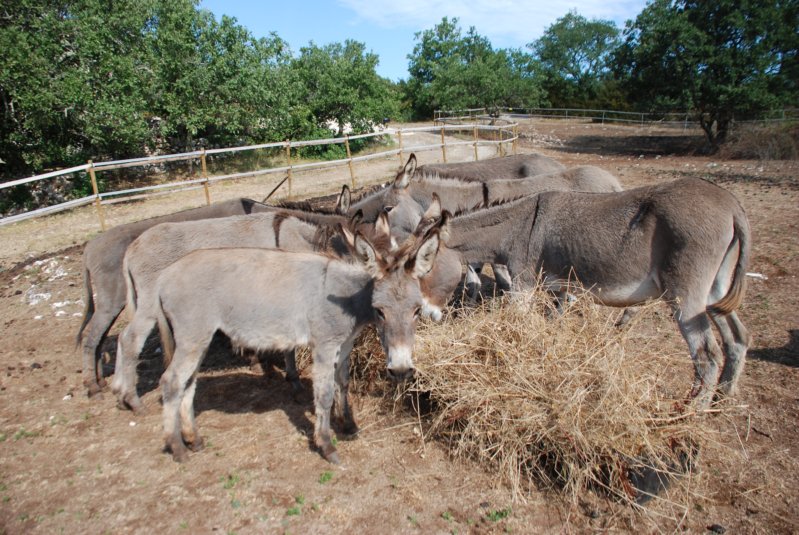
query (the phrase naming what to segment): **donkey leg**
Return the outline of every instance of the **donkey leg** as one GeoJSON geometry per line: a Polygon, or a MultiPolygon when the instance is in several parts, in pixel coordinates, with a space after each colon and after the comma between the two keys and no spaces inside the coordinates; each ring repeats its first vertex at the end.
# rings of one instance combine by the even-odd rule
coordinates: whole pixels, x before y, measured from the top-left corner
{"type": "Polygon", "coordinates": [[[512,288],[512,279],[507,266],[500,264],[492,264],[492,268],[494,273],[495,283],[498,290],[502,292],[509,292],[512,288]]]}
{"type": "Polygon", "coordinates": [[[114,377],[112,381],[112,390],[117,397],[119,408],[125,409],[129,408],[135,412],[139,412],[144,408],[136,390],[137,376],[137,368],[139,361],[139,356],[150,333],[155,325],[155,319],[141,312],[143,308],[139,308],[130,324],[123,330],[118,339],[117,352],[114,377]]]}
{"type": "Polygon", "coordinates": [[[260,354],[258,351],[250,348],[241,348],[241,354],[245,360],[249,362],[250,370],[253,373],[266,376],[267,374],[267,368],[264,367],[261,361],[260,354]]]}
{"type": "Polygon", "coordinates": [[[357,434],[359,430],[357,423],[355,422],[349,399],[348,387],[350,375],[350,354],[355,339],[352,339],[343,344],[340,350],[340,356],[335,371],[335,405],[336,415],[340,420],[342,424],[342,429],[344,433],[351,436],[357,434]]]}
{"type": "Polygon", "coordinates": [[[102,302],[97,303],[97,308],[88,322],[85,329],[82,342],[83,360],[82,376],[84,385],[87,389],[87,396],[92,397],[100,393],[105,384],[101,362],[102,358],[102,343],[111,327],[124,307],[116,306],[110,307],[102,302]]]}
{"type": "Polygon", "coordinates": [[[171,364],[161,377],[160,384],[162,392],[163,418],[163,424],[165,445],[164,450],[171,453],[175,462],[185,462],[188,458],[188,451],[182,437],[181,430],[181,420],[180,411],[185,383],[181,380],[171,364]]]}
{"type": "Polygon", "coordinates": [[[628,307],[624,309],[622,314],[615,324],[616,327],[622,327],[626,325],[634,317],[638,314],[639,310],[637,307],[628,307]]]}
{"type": "Polygon", "coordinates": [[[472,303],[476,301],[481,289],[482,283],[479,274],[479,270],[475,268],[473,264],[467,264],[467,269],[464,280],[464,285],[467,297],[472,303]]]}
{"type": "Polygon", "coordinates": [[[286,376],[285,377],[286,381],[289,382],[292,388],[292,397],[295,402],[301,402],[302,395],[304,390],[300,381],[299,374],[296,365],[296,350],[292,349],[284,352],[284,359],[286,376]]]}
{"type": "Polygon", "coordinates": [[[691,395],[695,400],[698,408],[707,408],[710,403],[718,381],[719,367],[722,357],[721,351],[712,332],[708,315],[703,311],[691,314],[682,309],[677,312],[675,316],[681,332],[688,345],[695,368],[695,375],[691,395]]]}
{"type": "Polygon", "coordinates": [[[334,398],[335,364],[338,348],[324,347],[314,348],[314,359],[312,372],[316,420],[314,438],[315,443],[320,449],[323,455],[329,462],[336,464],[340,462],[336,449],[332,441],[330,414],[334,398]]]}
{"type": "Polygon", "coordinates": [[[718,389],[721,396],[735,396],[738,390],[737,384],[744,367],[746,355],[750,342],[749,333],[740,321],[735,311],[725,316],[711,316],[722,338],[722,347],[726,358],[719,381],[718,389]]]}
{"type": "Polygon", "coordinates": [[[196,371],[189,380],[189,383],[185,390],[180,406],[180,410],[181,432],[183,441],[191,450],[196,452],[202,450],[204,446],[204,442],[199,433],[197,428],[193,404],[194,397],[196,389],[197,375],[196,371]]]}

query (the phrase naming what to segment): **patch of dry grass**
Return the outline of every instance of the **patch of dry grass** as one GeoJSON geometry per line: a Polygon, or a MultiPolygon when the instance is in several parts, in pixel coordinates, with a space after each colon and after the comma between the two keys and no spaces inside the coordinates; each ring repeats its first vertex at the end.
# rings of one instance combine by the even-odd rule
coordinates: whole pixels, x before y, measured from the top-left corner
{"type": "MultiPolygon", "coordinates": [[[[615,315],[582,296],[567,306],[563,315],[554,312],[550,295],[539,289],[507,299],[496,299],[476,308],[453,310],[441,324],[425,323],[418,328],[414,357],[418,372],[415,382],[402,394],[425,400],[429,410],[423,414],[425,440],[442,440],[455,457],[473,459],[497,475],[497,482],[508,484],[518,499],[534,489],[551,488],[573,505],[583,502],[586,495],[611,497],[613,501],[634,504],[644,496],[642,478],[648,476],[652,493],[663,489],[651,488],[652,478],[670,479],[670,489],[658,497],[660,512],[677,523],[699,491],[691,466],[700,445],[718,442],[706,420],[715,416],[697,415],[682,403],[692,381],[691,365],[684,347],[665,349],[656,330],[671,320],[658,316],[656,303],[645,307],[624,329],[614,326],[615,315]]],[[[367,330],[353,353],[353,388],[359,392],[381,390],[386,399],[396,403],[395,391],[384,383],[385,358],[375,333],[367,330]]]]}
{"type": "Polygon", "coordinates": [[[737,126],[728,139],[719,149],[719,157],[726,159],[790,160],[799,159],[799,123],[787,123],[786,124],[764,125],[743,124],[737,126]]]}

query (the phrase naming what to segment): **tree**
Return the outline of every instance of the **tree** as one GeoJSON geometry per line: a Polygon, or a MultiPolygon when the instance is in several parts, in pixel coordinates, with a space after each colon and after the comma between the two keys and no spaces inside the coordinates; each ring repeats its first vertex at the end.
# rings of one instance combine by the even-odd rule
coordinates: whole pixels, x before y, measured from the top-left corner
{"type": "Polygon", "coordinates": [[[0,47],[5,52],[0,74],[0,96],[4,112],[0,118],[0,154],[5,162],[0,173],[5,176],[25,174],[55,165],[71,165],[85,162],[86,158],[112,154],[122,157],[139,153],[148,141],[147,106],[147,89],[153,82],[153,72],[149,68],[149,48],[146,35],[140,30],[151,21],[151,1],[121,1],[115,10],[108,11],[100,0],[61,2],[38,0],[19,0],[0,7],[0,47]]]}
{"type": "Polygon", "coordinates": [[[619,44],[619,30],[612,21],[593,19],[589,20],[571,11],[547,28],[541,38],[527,45],[541,64],[541,68],[544,75],[543,87],[550,102],[557,106],[591,106],[595,104],[603,89],[603,85],[609,81],[611,70],[609,60],[613,51],[619,44]]]}
{"type": "Polygon", "coordinates": [[[301,100],[306,103],[311,123],[323,129],[335,123],[337,136],[343,136],[345,125],[349,125],[357,133],[368,132],[385,117],[397,116],[399,108],[399,102],[391,88],[390,81],[379,76],[375,70],[379,60],[377,55],[366,51],[364,43],[348,40],[344,44],[335,43],[320,47],[312,43],[301,49],[300,54],[293,64],[303,86],[301,100]]]}
{"type": "Polygon", "coordinates": [[[624,43],[617,54],[617,67],[631,98],[638,102],[640,107],[655,110],[682,108],[696,111],[711,148],[715,148],[725,140],[731,123],[737,118],[745,118],[796,98],[796,81],[790,79],[796,68],[797,5],[795,1],[767,0],[702,2],[697,0],[653,0],[624,31],[624,43]]]}
{"type": "Polygon", "coordinates": [[[409,56],[409,80],[404,88],[417,117],[430,117],[435,109],[447,109],[451,110],[478,107],[492,108],[500,106],[535,106],[541,99],[537,68],[531,57],[520,50],[494,50],[489,40],[481,35],[472,26],[464,36],[455,17],[451,20],[445,17],[435,28],[416,33],[415,37],[418,42],[409,56]]]}

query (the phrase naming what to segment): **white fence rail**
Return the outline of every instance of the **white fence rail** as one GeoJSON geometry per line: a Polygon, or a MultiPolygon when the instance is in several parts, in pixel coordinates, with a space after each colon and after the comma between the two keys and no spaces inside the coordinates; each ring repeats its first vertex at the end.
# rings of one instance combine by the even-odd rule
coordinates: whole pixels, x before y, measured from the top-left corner
{"type": "MultiPolygon", "coordinates": [[[[504,107],[490,110],[483,108],[474,108],[459,110],[435,110],[434,121],[438,123],[453,123],[461,121],[496,121],[502,119],[513,121],[547,118],[586,120],[603,123],[618,123],[642,126],[663,126],[687,129],[699,127],[698,118],[695,112],[674,112],[650,113],[597,109],[563,108],[512,108],[504,107]]],[[[795,121],[799,120],[799,109],[782,109],[770,113],[759,119],[735,121],[740,124],[756,123],[754,124],[795,121]]]]}
{"type": "Polygon", "coordinates": [[[357,185],[353,163],[396,155],[401,162],[407,153],[441,149],[444,162],[448,161],[446,148],[464,145],[474,145],[474,158],[478,158],[478,145],[497,145],[500,153],[508,152],[507,145],[515,152],[518,137],[517,124],[509,121],[502,121],[507,124],[493,125],[472,123],[446,124],[408,128],[391,128],[372,133],[326,139],[278,142],[247,146],[212,149],[182,153],[104,162],[89,162],[83,165],[16,180],[0,184],[0,192],[10,188],[76,173],[87,173],[91,181],[93,195],[0,218],[0,226],[55,213],[95,203],[101,227],[105,231],[103,205],[116,203],[164,193],[204,188],[206,203],[211,203],[209,184],[225,181],[278,173],[287,173],[288,197],[292,195],[292,177],[294,171],[318,169],[348,165],[353,188],[357,185]],[[111,191],[100,192],[96,174],[118,169],[156,165],[167,162],[200,160],[199,172],[196,178],[155,185],[111,191]],[[208,175],[206,156],[257,150],[259,149],[280,149],[285,151],[286,165],[218,175],[208,175]],[[291,149],[330,144],[345,144],[347,157],[343,159],[302,163],[292,163],[291,149]],[[399,147],[358,156],[352,156],[349,143],[353,140],[381,137],[386,135],[395,136],[399,147]],[[404,146],[402,135],[416,132],[427,132],[440,133],[441,143],[404,146]],[[470,133],[472,139],[447,142],[445,134],[466,130],[470,133]]]}

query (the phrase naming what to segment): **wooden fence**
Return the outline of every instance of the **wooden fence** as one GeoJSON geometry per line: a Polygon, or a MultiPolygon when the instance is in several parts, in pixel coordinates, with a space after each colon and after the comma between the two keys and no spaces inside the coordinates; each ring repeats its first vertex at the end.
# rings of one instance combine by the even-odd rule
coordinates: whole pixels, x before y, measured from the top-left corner
{"type": "MultiPolygon", "coordinates": [[[[475,108],[459,110],[434,110],[434,123],[452,124],[462,121],[468,122],[505,120],[509,122],[546,118],[571,119],[603,123],[617,123],[638,126],[658,126],[687,129],[699,129],[699,121],[696,112],[667,112],[653,113],[598,109],[564,108],[517,108],[503,107],[490,110],[485,108],[475,108]]],[[[799,108],[787,108],[772,111],[760,117],[735,121],[739,124],[750,124],[796,122],[799,118],[799,108]]]]}
{"type": "Polygon", "coordinates": [[[6,217],[0,218],[0,226],[55,213],[91,204],[95,205],[100,226],[104,231],[106,227],[103,205],[136,199],[157,194],[203,188],[206,204],[212,203],[210,185],[219,182],[270,174],[283,173],[287,175],[283,183],[287,184],[289,199],[292,195],[294,176],[295,171],[326,168],[348,165],[352,188],[356,188],[357,180],[354,163],[395,155],[401,163],[409,153],[440,149],[443,161],[447,163],[447,147],[470,145],[474,146],[474,159],[478,160],[478,145],[496,145],[500,153],[516,152],[518,135],[517,124],[506,121],[499,125],[471,123],[426,126],[409,128],[390,128],[372,133],[324,139],[280,142],[238,147],[211,149],[183,153],[105,162],[88,162],[82,165],[0,184],[0,191],[15,187],[62,176],[86,173],[91,181],[92,195],[6,217]],[[150,166],[177,161],[196,162],[200,164],[194,178],[149,186],[101,192],[98,185],[97,173],[126,168],[150,166]],[[284,150],[286,165],[243,172],[209,176],[207,161],[209,156],[255,150],[272,149],[284,150]],[[298,148],[331,144],[344,144],[347,158],[336,160],[293,164],[291,151],[298,148]],[[353,157],[350,145],[352,140],[380,137],[385,135],[395,136],[398,148],[353,157]],[[403,134],[425,132],[440,133],[441,143],[422,145],[406,145],[403,141],[403,134]],[[468,139],[448,140],[445,134],[467,131],[468,139]]]}

